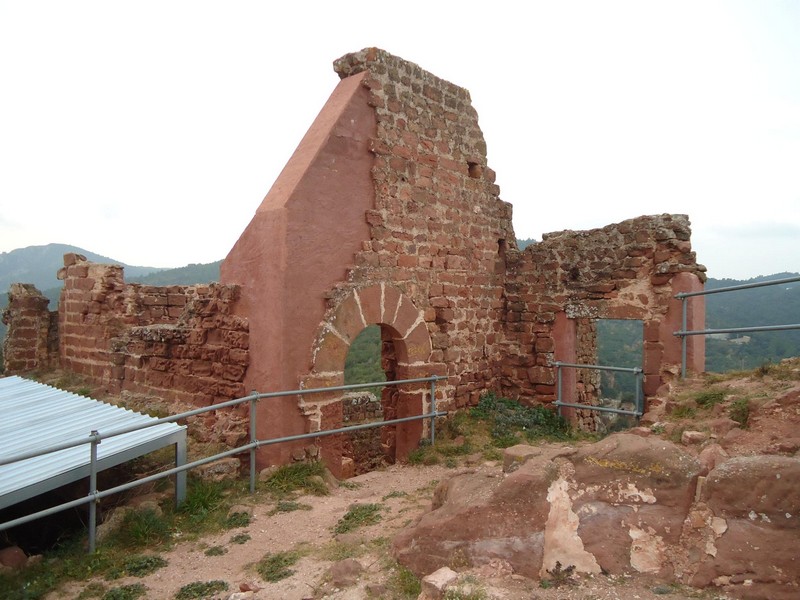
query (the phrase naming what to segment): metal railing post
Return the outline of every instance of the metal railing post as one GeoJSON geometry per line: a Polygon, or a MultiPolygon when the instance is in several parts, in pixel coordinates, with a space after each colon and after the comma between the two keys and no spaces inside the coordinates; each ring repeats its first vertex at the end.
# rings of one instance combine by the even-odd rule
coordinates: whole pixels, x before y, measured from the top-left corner
{"type": "Polygon", "coordinates": [[[557,368],[557,398],[558,412],[559,416],[563,416],[562,413],[562,409],[561,405],[562,401],[562,370],[560,362],[554,363],[557,368]]]}
{"type": "MultiPolygon", "coordinates": [[[[430,382],[431,388],[431,404],[430,413],[436,413],[435,379],[430,382]]],[[[435,440],[435,416],[431,416],[430,421],[430,442],[433,447],[435,440]]]]}
{"type": "MultiPolygon", "coordinates": [[[[256,404],[258,398],[255,390],[250,393],[254,396],[250,401],[249,406],[249,423],[250,443],[254,445],[257,441],[256,404]]],[[[249,450],[250,464],[250,493],[255,494],[256,472],[256,447],[255,445],[249,450]]]]}
{"type": "Polygon", "coordinates": [[[644,410],[643,383],[643,372],[641,369],[637,369],[635,376],[635,396],[636,400],[637,412],[643,414],[644,410]]]}
{"type": "Polygon", "coordinates": [[[92,430],[90,434],[92,438],[90,446],[90,463],[89,494],[92,498],[89,507],[89,527],[88,538],[89,553],[94,553],[96,548],[96,538],[97,496],[97,445],[100,444],[98,430],[92,430]]]}
{"type": "MultiPolygon", "coordinates": [[[[681,379],[686,379],[687,350],[687,335],[681,335],[682,351],[681,379]]],[[[687,306],[688,298],[684,296],[685,297],[681,297],[682,305],[682,331],[687,331],[687,306]]]]}

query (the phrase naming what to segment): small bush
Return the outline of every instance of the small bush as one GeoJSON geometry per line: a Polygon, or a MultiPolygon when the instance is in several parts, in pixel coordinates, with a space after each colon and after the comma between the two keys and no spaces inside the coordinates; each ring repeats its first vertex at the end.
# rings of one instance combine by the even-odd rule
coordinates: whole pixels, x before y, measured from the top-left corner
{"type": "Polygon", "coordinates": [[[246,512],[234,512],[228,516],[225,522],[224,526],[229,529],[234,528],[246,527],[250,524],[251,520],[251,516],[246,512]]]}
{"type": "Polygon", "coordinates": [[[125,572],[129,575],[137,577],[143,577],[152,573],[168,565],[166,560],[159,556],[155,555],[140,555],[133,556],[125,560],[124,565],[125,572]]]}
{"type": "Polygon", "coordinates": [[[750,406],[747,398],[739,398],[732,403],[729,408],[729,415],[731,419],[739,423],[743,427],[747,427],[750,414],[750,406]]]}
{"type": "Polygon", "coordinates": [[[208,548],[204,552],[205,555],[210,557],[213,556],[220,556],[224,555],[227,551],[223,546],[217,545],[208,548]]]}
{"type": "Polygon", "coordinates": [[[421,591],[421,581],[416,577],[412,571],[402,566],[398,565],[394,570],[388,582],[390,588],[398,595],[403,598],[414,599],[420,595],[421,591]]]}
{"type": "Polygon", "coordinates": [[[245,544],[248,541],[252,539],[250,535],[245,533],[241,533],[233,536],[230,540],[230,543],[241,545],[245,544]]]}
{"type": "Polygon", "coordinates": [[[127,585],[111,589],[103,595],[102,600],[133,600],[137,598],[144,597],[146,594],[146,587],[140,583],[127,585]]]}
{"type": "Polygon", "coordinates": [[[193,582],[182,587],[175,595],[175,600],[192,600],[205,598],[214,594],[228,589],[228,584],[220,579],[206,582],[193,582]]]}
{"type": "Polygon", "coordinates": [[[179,512],[185,515],[188,515],[191,521],[196,522],[204,520],[208,515],[221,507],[224,500],[224,484],[198,478],[192,480],[190,485],[188,486],[186,498],[179,508],[179,512]]]}
{"type": "Polygon", "coordinates": [[[477,406],[471,409],[471,415],[476,418],[487,421],[491,426],[491,434],[495,443],[510,444],[510,436],[517,432],[525,432],[525,437],[530,440],[543,438],[548,439],[567,439],[570,434],[568,423],[556,412],[544,406],[525,406],[515,401],[505,398],[499,398],[492,393],[486,393],[480,400],[477,406]]]}
{"type": "Polygon", "coordinates": [[[363,526],[372,525],[378,523],[381,519],[381,505],[372,504],[354,504],[333,528],[333,532],[337,534],[346,533],[363,526]]]}
{"type": "Polygon", "coordinates": [[[269,511],[268,515],[272,516],[279,513],[293,512],[299,510],[312,510],[312,506],[294,501],[281,500],[277,502],[276,506],[271,510],[269,511]]]}
{"type": "Polygon", "coordinates": [[[718,403],[723,401],[727,393],[727,389],[721,388],[709,389],[698,393],[695,398],[698,407],[709,408],[718,403]]]}
{"type": "Polygon", "coordinates": [[[294,570],[289,568],[299,560],[300,554],[296,552],[279,552],[272,554],[266,554],[256,565],[256,569],[259,574],[265,581],[272,582],[276,582],[289,577],[294,574],[294,570]]]}
{"type": "Polygon", "coordinates": [[[264,482],[264,486],[275,496],[282,497],[294,491],[303,491],[310,494],[321,496],[330,493],[322,478],[325,468],[322,462],[312,462],[310,463],[298,463],[281,466],[264,482]]]}
{"type": "Polygon", "coordinates": [[[169,542],[171,538],[171,528],[169,522],[162,516],[150,509],[127,511],[118,529],[108,538],[110,542],[124,548],[139,548],[154,544],[164,544],[169,542]]]}

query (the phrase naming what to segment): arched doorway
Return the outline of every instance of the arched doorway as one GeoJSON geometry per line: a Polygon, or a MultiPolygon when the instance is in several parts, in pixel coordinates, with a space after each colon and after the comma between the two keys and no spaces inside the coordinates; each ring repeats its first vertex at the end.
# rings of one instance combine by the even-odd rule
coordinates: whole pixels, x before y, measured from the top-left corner
{"type": "MultiPolygon", "coordinates": [[[[385,283],[381,283],[350,291],[331,309],[320,327],[320,332],[313,350],[311,372],[303,383],[306,388],[344,385],[345,360],[351,347],[361,332],[371,325],[380,326],[382,347],[381,356],[382,368],[388,380],[402,380],[432,375],[430,366],[431,342],[423,312],[400,289],[385,283]]],[[[401,387],[395,386],[385,387],[381,395],[381,403],[385,419],[423,414],[430,406],[428,386],[424,384],[408,384],[401,387]]],[[[331,392],[304,397],[301,401],[301,407],[308,420],[310,432],[344,426],[342,392],[331,392]]],[[[418,444],[424,429],[422,421],[413,421],[385,429],[383,441],[390,456],[402,461],[418,444]]],[[[335,475],[346,478],[355,472],[352,461],[343,458],[342,436],[320,438],[323,458],[335,475]]]]}

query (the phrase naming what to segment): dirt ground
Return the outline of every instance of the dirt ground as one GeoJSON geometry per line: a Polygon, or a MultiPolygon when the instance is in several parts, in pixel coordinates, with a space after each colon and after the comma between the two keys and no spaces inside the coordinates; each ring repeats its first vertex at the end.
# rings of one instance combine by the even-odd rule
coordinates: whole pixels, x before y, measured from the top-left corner
{"type": "MultiPolygon", "coordinates": [[[[302,496],[296,500],[313,508],[269,515],[276,502],[256,496],[252,500],[253,516],[249,526],[188,542],[178,542],[172,550],[160,555],[168,562],[167,566],[144,578],[128,577],[111,582],[99,581],[108,589],[134,583],[145,584],[148,598],[169,600],[187,583],[221,580],[228,584],[228,591],[217,594],[214,598],[227,599],[243,588],[254,592],[232,597],[285,600],[328,599],[346,600],[401,597],[393,580],[398,569],[389,556],[388,543],[393,534],[430,508],[434,488],[438,482],[463,471],[465,467],[453,469],[442,466],[396,466],[363,474],[332,490],[329,496],[302,496]],[[290,577],[274,583],[265,582],[252,566],[266,554],[299,549],[304,556],[291,568],[295,571],[290,577]],[[357,529],[353,532],[336,535],[331,530],[353,504],[380,503],[383,516],[378,524],[357,529]],[[335,559],[352,556],[365,568],[354,584],[340,589],[326,582],[326,574],[335,559]],[[232,543],[231,538],[244,532],[251,537],[245,544],[232,543]],[[214,546],[225,548],[225,554],[209,557],[205,551],[214,546]]],[[[602,576],[574,578],[572,584],[544,589],[538,582],[496,568],[484,567],[464,573],[473,590],[485,590],[485,598],[515,600],[642,600],[665,597],[676,600],[688,598],[725,598],[721,595],[676,587],[643,578],[602,576]]],[[[77,598],[90,582],[69,583],[46,599],[77,598]]],[[[502,465],[497,462],[482,462],[477,455],[469,469],[502,478],[502,465]]]]}

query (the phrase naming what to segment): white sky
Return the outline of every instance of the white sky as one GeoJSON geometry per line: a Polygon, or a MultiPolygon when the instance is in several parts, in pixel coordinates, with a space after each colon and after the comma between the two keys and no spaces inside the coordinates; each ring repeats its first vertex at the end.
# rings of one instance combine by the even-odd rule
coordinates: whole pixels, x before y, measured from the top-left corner
{"type": "Polygon", "coordinates": [[[330,65],[338,56],[370,46],[380,47],[470,90],[488,146],[488,164],[497,171],[503,199],[513,204],[517,238],[540,237],[543,232],[597,227],[644,214],[688,213],[693,223],[693,246],[712,277],[742,278],[800,269],[800,1],[761,0],[480,2],[431,0],[325,2],[91,1],[0,0],[0,252],[53,242],[73,244],[129,264],[170,267],[215,261],[226,256],[339,79],[330,65]]]}

